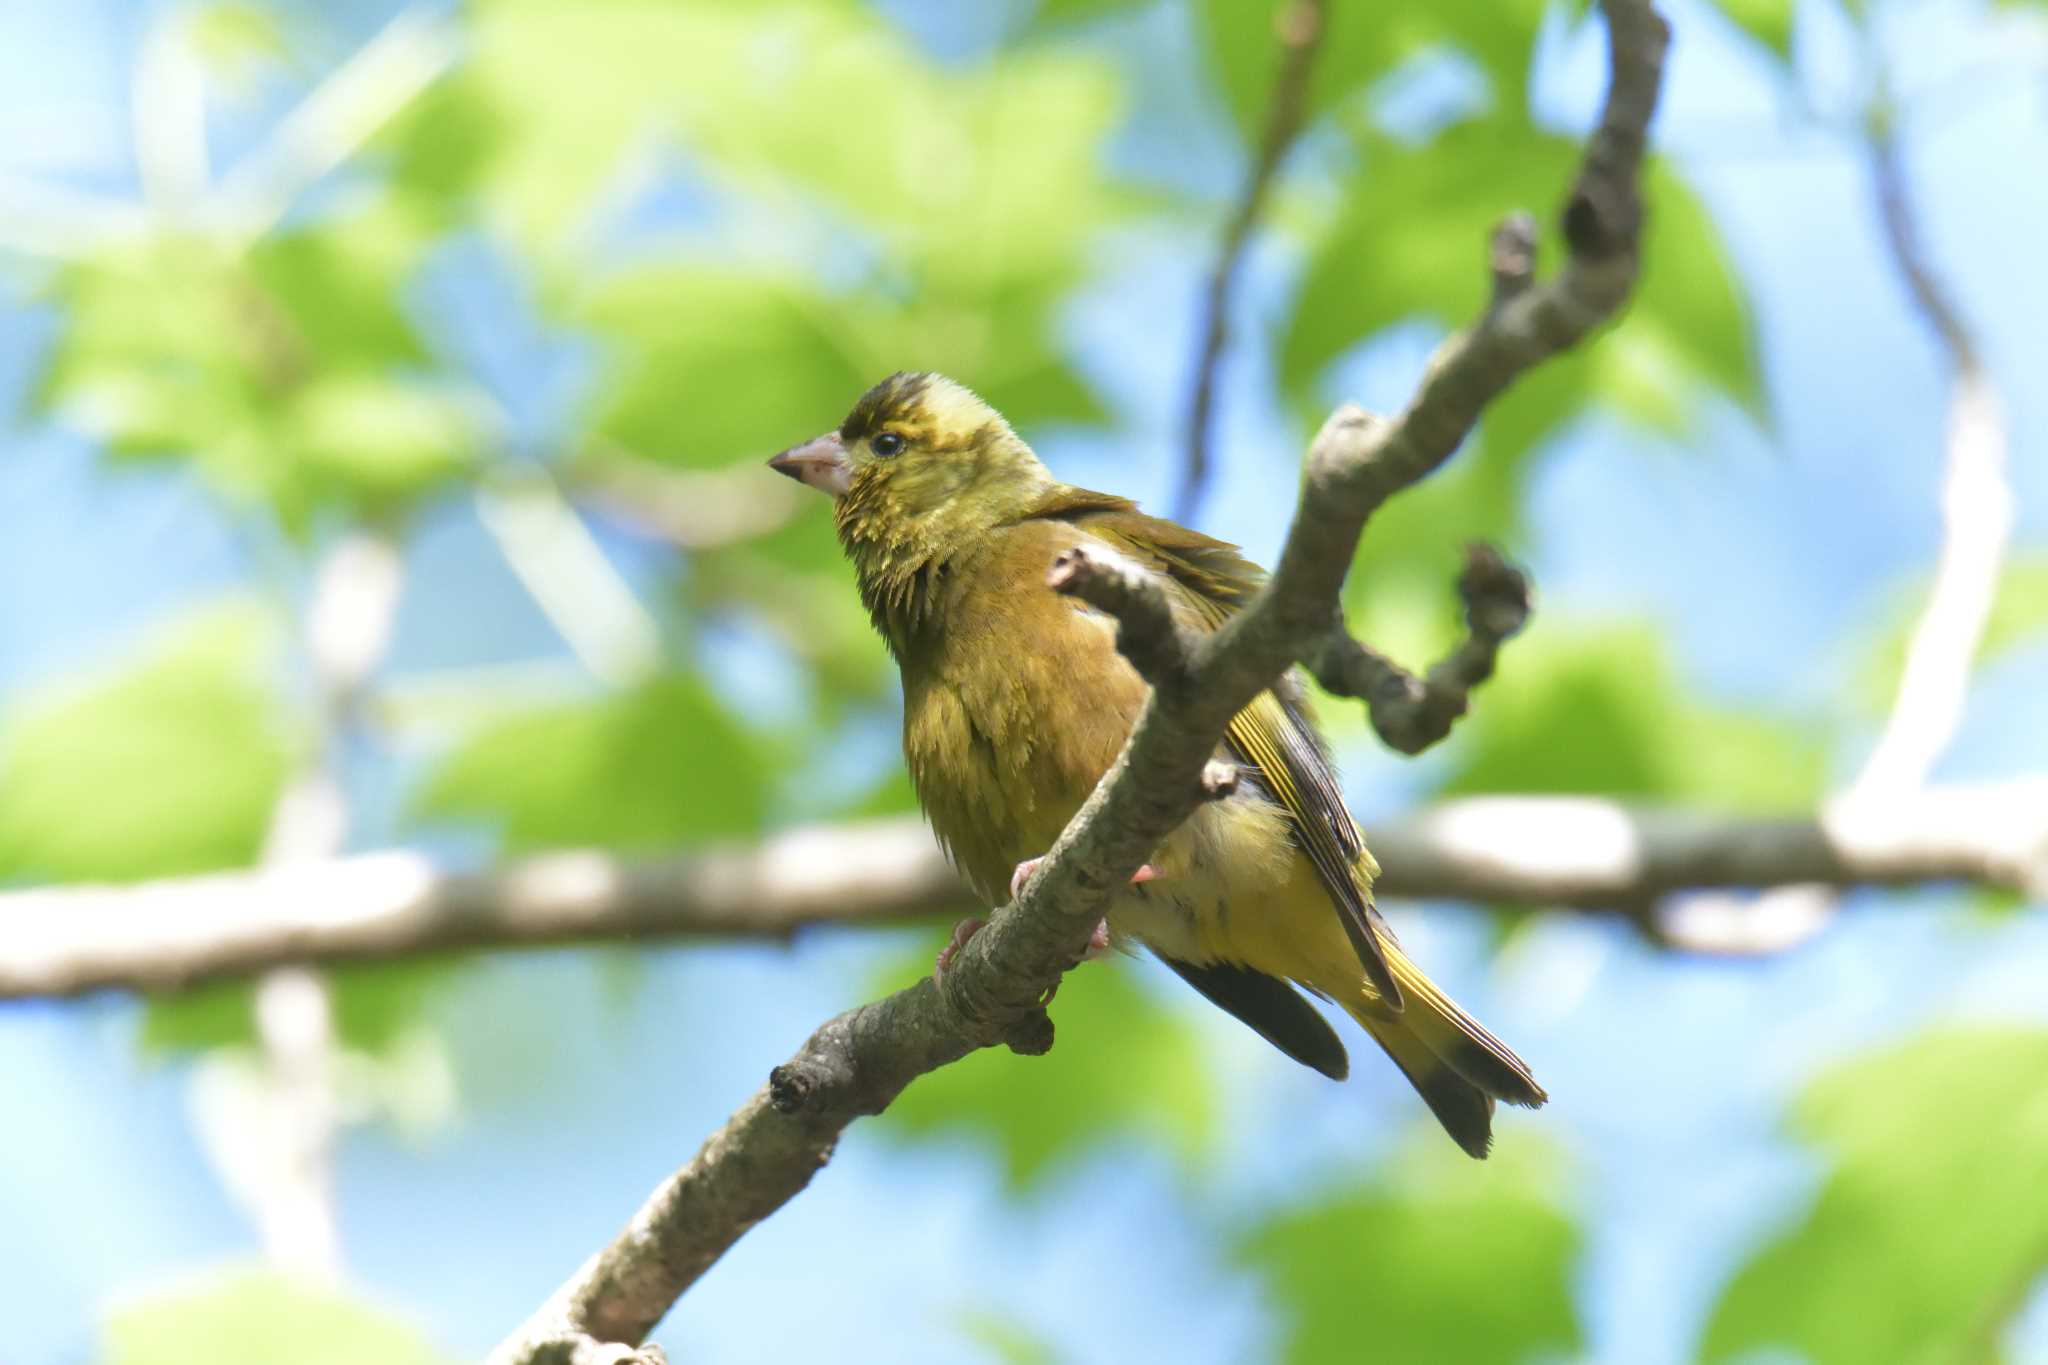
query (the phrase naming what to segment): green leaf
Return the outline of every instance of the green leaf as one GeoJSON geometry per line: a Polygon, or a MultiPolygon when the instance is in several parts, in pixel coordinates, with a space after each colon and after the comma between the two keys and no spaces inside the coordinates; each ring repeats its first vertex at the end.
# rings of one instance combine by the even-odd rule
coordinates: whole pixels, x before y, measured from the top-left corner
{"type": "Polygon", "coordinates": [[[1687,694],[1656,631],[1645,624],[1584,629],[1539,614],[1528,633],[1508,646],[1504,659],[1512,683],[1489,691],[1457,733],[1447,794],[1529,791],[1704,802],[1731,809],[1765,812],[1806,808],[1820,795],[1825,775],[1823,742],[1806,726],[1707,704],[1687,694]]]}
{"type": "Polygon", "coordinates": [[[255,4],[236,3],[231,0],[213,0],[191,11],[189,32],[193,50],[210,73],[233,90],[247,86],[256,70],[282,62],[289,55],[284,30],[277,14],[255,4]]]}
{"type": "Polygon", "coordinates": [[[1104,411],[1048,337],[1061,292],[1053,287],[1008,290],[959,301],[928,292],[907,303],[868,293],[830,293],[791,274],[723,265],[666,263],[622,272],[593,289],[577,309],[577,319],[613,340],[614,361],[592,408],[597,445],[589,458],[604,459],[608,447],[664,462],[700,467],[741,463],[755,467],[772,452],[835,424],[872,383],[894,369],[938,369],[967,377],[1015,423],[1101,421],[1104,411]]]}
{"type": "Polygon", "coordinates": [[[1305,400],[1327,366],[1357,343],[1394,324],[1419,318],[1459,326],[1482,309],[1490,286],[1485,256],[1491,228],[1508,212],[1522,207],[1542,211],[1562,197],[1580,152],[1576,142],[1530,129],[1520,120],[1486,118],[1452,125],[1422,147],[1370,135],[1361,139],[1362,168],[1351,178],[1332,225],[1313,249],[1297,289],[1295,309],[1283,333],[1279,363],[1284,386],[1305,400]]]}
{"type": "MultiPolygon", "coordinates": [[[[1409,60],[1446,47],[1472,58],[1495,85],[1495,105],[1520,118],[1526,107],[1526,80],[1545,7],[1541,0],[1444,0],[1428,6],[1327,5],[1327,24],[1305,96],[1307,122],[1361,95],[1409,60]]],[[[1249,144],[1262,137],[1281,60],[1277,17],[1289,0],[1202,0],[1195,11],[1205,51],[1226,103],[1249,144]]]]}
{"type": "Polygon", "coordinates": [[[1793,16],[1794,7],[1793,0],[1719,0],[1719,7],[1725,15],[1746,33],[1783,62],[1790,62],[1792,58],[1793,16]]]}
{"type": "Polygon", "coordinates": [[[961,1335],[979,1347],[982,1358],[999,1365],[1057,1365],[1060,1357],[1056,1349],[1029,1324],[1013,1316],[991,1308],[967,1308],[954,1315],[954,1321],[961,1335]]]}
{"type": "MultiPolygon", "coordinates": [[[[1526,207],[1544,217],[1566,192],[1580,156],[1578,143],[1497,118],[1454,125],[1421,148],[1369,136],[1362,145],[1364,161],[1329,229],[1312,251],[1280,342],[1281,381],[1299,405],[1313,408],[1321,378],[1335,360],[1386,327],[1420,318],[1450,329],[1479,315],[1490,287],[1483,257],[1492,228],[1508,211],[1526,207]]],[[[1590,402],[1603,399],[1637,420],[1666,431],[1680,431],[1702,392],[1725,392],[1755,412],[1761,404],[1750,321],[1715,229],[1696,197],[1662,164],[1652,160],[1647,177],[1648,209],[1640,284],[1622,323],[1526,375],[1488,410],[1481,427],[1482,458],[1518,463],[1590,402]]]]}
{"type": "Polygon", "coordinates": [[[1572,1282],[1580,1238],[1571,1220],[1553,1204],[1554,1165],[1521,1140],[1481,1165],[1451,1153],[1435,1133],[1381,1180],[1320,1193],[1310,1205],[1280,1214],[1255,1227],[1239,1246],[1237,1255],[1260,1272],[1284,1324],[1285,1359],[1293,1365],[1336,1365],[1363,1360],[1452,1361],[1472,1365],[1574,1356],[1584,1342],[1573,1301],[1572,1282]]]}
{"type": "Polygon", "coordinates": [[[649,459],[698,467],[762,461],[776,451],[837,423],[862,391],[880,377],[875,364],[847,346],[853,322],[823,295],[789,275],[708,264],[652,266],[615,275],[593,291],[578,312],[579,320],[614,340],[619,352],[593,405],[596,436],[649,459]]]}
{"type": "Polygon", "coordinates": [[[1048,28],[1082,23],[1142,8],[1151,0],[1039,0],[1032,22],[1034,28],[1048,28]]]}
{"type": "Polygon", "coordinates": [[[1812,1207],[1740,1270],[1716,1308],[1703,1340],[1702,1359],[1717,1362],[1770,1346],[1795,1351],[1815,1365],[1856,1365],[1875,1360],[1924,1362],[1980,1359],[2041,1276],[2048,1239],[2048,1115],[2048,1034],[2034,1028],[1982,1028],[1937,1032],[1836,1069],[1814,1084],[1796,1108],[1796,1129],[1830,1157],[1831,1171],[1812,1207]]]}
{"type": "Polygon", "coordinates": [[[392,508],[445,482],[477,463],[488,422],[488,409],[477,396],[464,389],[432,386],[364,375],[337,374],[312,380],[297,394],[292,413],[293,446],[304,463],[308,479],[344,491],[359,509],[392,508]]]}
{"type": "Polygon", "coordinates": [[[104,1365],[189,1365],[193,1362],[261,1361],[269,1365],[446,1365],[454,1359],[435,1348],[417,1327],[362,1300],[265,1271],[243,1270],[211,1277],[205,1286],[181,1294],[156,1296],[116,1312],[104,1328],[104,1365]]]}
{"type": "Polygon", "coordinates": [[[169,234],[106,249],[57,273],[51,288],[62,322],[37,398],[98,437],[117,458],[189,459],[215,489],[236,503],[265,505],[293,532],[303,531],[323,506],[361,515],[424,492],[472,459],[485,427],[478,405],[453,388],[428,383],[417,375],[428,355],[398,306],[402,287],[426,246],[418,230],[388,208],[373,208],[259,241],[244,254],[198,236],[169,234]]]}
{"type": "MultiPolygon", "coordinates": [[[[368,964],[341,964],[323,969],[330,993],[335,1036],[343,1046],[367,1053],[387,1053],[424,1015],[429,1001],[461,971],[461,963],[438,959],[368,964]]],[[[245,980],[210,983],[186,990],[149,997],[137,1041],[145,1054],[164,1057],[256,1042],[258,1036],[254,1011],[254,986],[245,980]]]]}
{"type": "Polygon", "coordinates": [[[251,605],[209,610],[162,633],[124,671],[23,704],[0,720],[0,868],[43,880],[125,880],[199,872],[249,864],[259,851],[290,760],[291,728],[272,686],[277,642],[271,618],[251,605]]]}
{"type": "Polygon", "coordinates": [[[434,138],[433,124],[421,117],[398,136],[415,186],[453,179],[461,192],[481,194],[492,217],[538,260],[560,260],[592,221],[630,157],[668,138],[686,145],[717,186],[784,211],[821,206],[878,231],[880,247],[922,285],[982,290],[1065,266],[1100,217],[1105,198],[1094,152],[1116,117],[1116,83],[1108,67],[1074,51],[1009,53],[962,72],[941,67],[867,7],[793,0],[747,5],[635,0],[565,7],[503,0],[480,7],[471,27],[473,58],[455,98],[472,106],[458,123],[487,162],[476,178],[455,178],[417,145],[434,138]]]}
{"type": "MultiPolygon", "coordinates": [[[[885,1128],[904,1136],[973,1133],[996,1145],[1011,1190],[1024,1193],[1067,1162],[1105,1142],[1140,1134],[1162,1141],[1188,1165],[1200,1164],[1212,1146],[1217,1116],[1213,1084],[1197,1039],[1185,1019],[1163,1006],[1139,986],[1128,963],[1107,961],[1084,965],[1067,975],[1050,1010],[1060,1041],[1044,1058],[1021,1058],[1001,1049],[985,1049],[920,1080],[893,1103],[882,1118],[885,1128]]],[[[911,954],[877,983],[889,990],[930,971],[935,942],[911,954]]]]}
{"type": "Polygon", "coordinates": [[[664,674],[628,691],[596,699],[524,710],[485,722],[438,765],[415,804],[421,815],[484,821],[498,827],[511,850],[590,845],[623,851],[660,849],[707,838],[756,832],[765,818],[764,781],[753,743],[694,675],[664,674]]]}

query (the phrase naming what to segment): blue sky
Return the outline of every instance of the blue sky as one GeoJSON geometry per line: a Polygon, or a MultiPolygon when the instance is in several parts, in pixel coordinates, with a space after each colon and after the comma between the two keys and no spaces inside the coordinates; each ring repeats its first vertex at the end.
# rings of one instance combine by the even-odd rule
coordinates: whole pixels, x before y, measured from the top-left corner
{"type": "MultiPolygon", "coordinates": [[[[1792,126],[1759,61],[1699,4],[1683,3],[1662,138],[1708,203],[1750,291],[1774,417],[1772,432],[1715,409],[1683,444],[1595,418],[1546,451],[1532,493],[1530,562],[1547,606],[1580,614],[1642,613],[1668,624],[1687,677],[1707,693],[1802,714],[1846,711],[1858,636],[1932,554],[1942,373],[1880,252],[1862,168],[1844,140],[1792,126]]],[[[1554,915],[1489,964],[1478,920],[1450,907],[1400,916],[1404,936],[1454,992],[1527,1055],[1559,1101],[1537,1118],[1510,1116],[1504,1141],[1546,1130],[1572,1153],[1568,1199],[1590,1229],[1580,1282],[1593,1359],[1622,1365],[1681,1361],[1721,1282],[1814,1184],[1813,1159],[1774,1134],[1783,1101],[1824,1065],[1943,1017],[2047,1017],[2048,925],[2035,915],[1963,926],[1954,895],[1859,896],[1821,941],[1776,961],[1722,965],[1661,957],[1606,922],[1554,915]]],[[[353,1129],[339,1158],[345,1245],[359,1281],[461,1353],[479,1352],[531,1307],[898,942],[881,936],[807,936],[794,948],[648,949],[640,988],[620,1000],[607,954],[575,952],[488,961],[437,1008],[465,1091],[462,1116],[424,1139],[353,1129]],[[535,1038],[551,1059],[537,1076],[515,1066],[535,1038]]],[[[658,1336],[688,1359],[809,1358],[827,1340],[856,1358],[959,1360],[950,1315],[993,1306],[1037,1325],[1073,1360],[1257,1358],[1270,1326],[1253,1285],[1211,1256],[1212,1210],[1191,1210],[1167,1161],[1135,1145],[1108,1149],[1067,1170],[1028,1208],[1007,1201],[996,1164],[968,1143],[897,1146],[857,1129],[813,1189],[748,1238],[689,1295],[658,1336]]],[[[132,1002],[0,1006],[0,1061],[17,1119],[0,1129],[0,1311],[20,1365],[86,1359],[106,1305],[255,1244],[209,1173],[190,1126],[188,1074],[138,1059],[132,1002]]],[[[1961,3],[1900,8],[1887,24],[1903,87],[1941,92],[1993,62],[1909,131],[1909,158],[1932,252],[1982,334],[2014,420],[2019,548],[2048,549],[2048,389],[2025,381],[2048,370],[2047,178],[2048,134],[2040,75],[2001,74],[1961,3]]],[[[103,474],[83,439],[33,422],[0,432],[0,693],[8,700],[124,652],[147,623],[251,579],[250,553],[195,483],[172,472],[103,474]]],[[[1073,306],[1072,344],[1127,423],[1116,442],[1053,436],[1041,452],[1069,478],[1163,500],[1208,234],[1157,233],[1106,242],[1101,276],[1073,306]]],[[[131,190],[125,70],[150,7],[99,0],[64,6],[0,5],[0,175],[131,190]]],[[[1226,1078],[1231,1119],[1218,1186],[1225,1211],[1336,1179],[1401,1136],[1381,1115],[1405,1102],[1398,1081],[1373,1072],[1331,1088],[1275,1059],[1233,1024],[1189,1005],[1226,1078]]],[[[559,647],[463,510],[447,511],[422,539],[415,572],[463,587],[409,602],[393,671],[558,655],[559,647]]],[[[1269,558],[1285,526],[1298,447],[1249,355],[1230,367],[1222,446],[1231,452],[1204,524],[1269,558]]],[[[422,289],[461,351],[513,392],[549,391],[581,364],[572,344],[533,331],[479,252],[454,248],[422,289]]],[[[1942,777],[1990,777],[2048,765],[2048,649],[2038,644],[1986,671],[1942,777]]],[[[1537,86],[1543,109],[1576,127],[1597,88],[1598,45],[1559,41],[1537,86]]],[[[50,324],[14,290],[0,319],[0,400],[14,407],[50,324]]],[[[1411,383],[1422,347],[1395,341],[1341,374],[1345,390],[1390,406],[1411,383]]],[[[1816,106],[1830,108],[1852,62],[1826,6],[1803,7],[1816,106]]],[[[1348,781],[1362,810],[1397,803],[1410,778],[1376,752],[1348,754],[1348,781]]],[[[1270,247],[1255,254],[1243,307],[1247,327],[1274,310],[1294,263],[1270,247]]],[[[961,52],[984,40],[906,4],[890,7],[961,52]]],[[[2048,1362],[2048,1308],[2036,1302],[2015,1356],[2048,1362]]],[[[358,3],[335,27],[366,33],[385,7],[358,3]]],[[[1846,742],[1832,759],[1845,775],[1861,754],[1846,742]]]]}

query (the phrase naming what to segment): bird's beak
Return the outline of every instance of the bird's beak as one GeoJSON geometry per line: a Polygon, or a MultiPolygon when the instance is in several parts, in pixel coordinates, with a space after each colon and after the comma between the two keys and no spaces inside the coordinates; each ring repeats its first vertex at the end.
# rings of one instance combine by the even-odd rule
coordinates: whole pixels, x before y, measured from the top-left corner
{"type": "Polygon", "coordinates": [[[843,496],[848,490],[851,472],[843,440],[835,430],[783,451],[768,461],[768,467],[837,498],[843,496]]]}

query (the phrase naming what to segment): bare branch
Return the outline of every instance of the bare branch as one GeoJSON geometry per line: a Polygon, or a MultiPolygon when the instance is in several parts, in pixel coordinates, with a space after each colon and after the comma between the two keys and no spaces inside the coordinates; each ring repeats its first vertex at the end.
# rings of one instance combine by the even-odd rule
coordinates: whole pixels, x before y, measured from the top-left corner
{"type": "Polygon", "coordinates": [[[167,992],[284,963],[375,961],[460,949],[686,936],[785,937],[809,925],[891,922],[963,908],[968,899],[920,822],[885,821],[792,831],[751,846],[668,860],[627,862],[599,852],[561,852],[524,860],[491,874],[441,872],[423,853],[392,851],[119,887],[67,887],[0,894],[0,910],[11,930],[0,941],[0,999],[75,994],[112,987],[167,992]]]}
{"type": "Polygon", "coordinates": [[[1470,544],[1457,586],[1466,611],[1467,637],[1422,679],[1352,636],[1339,616],[1305,661],[1320,683],[1331,693],[1365,699],[1373,727],[1385,743],[1403,753],[1416,754],[1444,738],[1466,710],[1470,691],[1491,676],[1500,647],[1524,626],[1533,607],[1526,578],[1487,544],[1470,544]]]}
{"type": "Polygon", "coordinates": [[[1209,479],[1217,380],[1228,339],[1228,314],[1232,290],[1251,236],[1263,211],[1277,171],[1300,131],[1304,119],[1309,79],[1327,22],[1327,0],[1291,0],[1275,15],[1281,57],[1261,142],[1225,232],[1203,299],[1201,342],[1191,392],[1182,480],[1172,504],[1175,519],[1192,522],[1209,479]]]}
{"type": "MultiPolygon", "coordinates": [[[[393,960],[461,950],[685,938],[787,939],[808,928],[902,923],[976,909],[920,820],[890,819],[794,830],[751,845],[656,861],[629,861],[595,851],[548,853],[483,875],[438,871],[424,854],[396,851],[118,887],[67,887],[0,894],[0,919],[15,927],[0,943],[0,999],[75,995],[96,990],[172,991],[290,963],[317,965],[393,960]]],[[[1374,890],[1384,898],[1467,900],[1535,908],[1636,909],[1686,891],[1822,882],[1841,888],[1957,882],[2048,898],[2048,777],[1927,789],[1892,807],[1889,828],[1819,817],[1735,817],[1708,811],[1643,808],[1594,797],[1498,796],[1454,800],[1369,831],[1382,871],[1374,890]]],[[[1236,772],[1213,762],[1203,775],[1204,795],[1224,793],[1236,772]]]]}

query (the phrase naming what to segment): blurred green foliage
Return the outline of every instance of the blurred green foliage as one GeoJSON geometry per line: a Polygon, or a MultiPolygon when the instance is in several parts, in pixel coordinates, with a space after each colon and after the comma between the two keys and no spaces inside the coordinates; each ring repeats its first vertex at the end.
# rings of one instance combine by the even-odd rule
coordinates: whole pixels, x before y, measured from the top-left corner
{"type": "Polygon", "coordinates": [[[1658,631],[1642,623],[1583,628],[1552,615],[1541,616],[1515,648],[1515,685],[1487,698],[1460,730],[1444,791],[1455,795],[1521,790],[1587,795],[1605,794],[1669,802],[1689,801],[1764,814],[1808,809],[1823,791],[1825,745],[1809,726],[1703,702],[1687,693],[1658,631]]]}
{"type": "Polygon", "coordinates": [[[1558,1161],[1524,1133],[1480,1168],[1429,1135],[1375,1179],[1349,1188],[1317,1191],[1302,1207],[1277,1213],[1246,1233],[1239,1255],[1264,1276],[1272,1299],[1284,1311],[1284,1360],[1298,1365],[1366,1359],[1405,1362],[1456,1361],[1463,1365],[1506,1365],[1535,1358],[1567,1358],[1583,1345],[1570,1289],[1580,1237],[1569,1212],[1557,1204],[1558,1161]]]}
{"type": "Polygon", "coordinates": [[[280,644],[273,620],[255,605],[237,602],[161,629],[134,663],[107,676],[74,682],[50,696],[16,705],[0,718],[0,876],[57,880],[128,879],[209,871],[249,864],[259,852],[294,749],[292,718],[278,690],[280,644]]]}
{"type": "MultiPolygon", "coordinates": [[[[1148,995],[1129,972],[1110,961],[1080,968],[1063,980],[1052,1010],[1059,1042],[1048,1055],[1020,1067],[1006,1050],[984,1050],[918,1081],[883,1114],[884,1126],[902,1135],[971,1134],[993,1141],[1012,1191],[1025,1193],[1066,1161],[1106,1142],[1144,1138],[1163,1144],[1191,1174],[1199,1172],[1215,1138],[1218,1120],[1217,1082],[1184,1019],[1148,995]]],[[[932,940],[876,976],[876,989],[889,990],[929,969],[939,940],[932,940]]]]}
{"type": "Polygon", "coordinates": [[[1706,1333],[1702,1358],[1716,1363],[1762,1347],[1791,1347],[1815,1365],[1996,1360],[2004,1324],[2024,1304],[2048,1260],[2048,1205],[2038,1195],[2048,1187],[2048,1034],[2014,1028],[1933,1033],[1835,1070],[1814,1083],[1796,1109],[1796,1129],[1828,1157],[1829,1170],[1811,1210],[1744,1265],[1722,1297],[1706,1333]]]}
{"type": "Polygon", "coordinates": [[[297,1365],[447,1365],[453,1358],[436,1351],[418,1329],[337,1291],[319,1289],[264,1271],[245,1271],[212,1279],[203,1289],[156,1298],[115,1312],[105,1328],[103,1365],[193,1365],[197,1362],[286,1362],[297,1365]]]}
{"type": "Polygon", "coordinates": [[[666,674],[622,692],[585,702],[567,702],[494,719],[465,737],[430,778],[419,797],[423,814],[483,818],[499,825],[506,848],[520,851],[559,846],[597,846],[629,851],[670,848],[694,838],[756,831],[763,823],[765,792],[757,754],[737,725],[694,675],[666,674]]]}
{"type": "MultiPolygon", "coordinates": [[[[1112,228],[1212,229],[1229,205],[1120,176],[1112,152],[1139,84],[1114,32],[1141,0],[1046,0],[991,53],[940,61],[874,8],[849,0],[473,0],[455,16],[461,59],[261,231],[200,221],[107,242],[41,277],[58,330],[32,404],[98,436],[109,459],[189,468],[292,580],[343,530],[367,525],[403,535],[517,463],[581,500],[614,476],[723,476],[835,420],[865,385],[894,368],[944,368],[979,387],[1026,432],[1113,419],[1071,354],[1062,317],[1112,228]],[[566,419],[535,451],[498,394],[428,327],[415,291],[438,251],[462,238],[485,244],[527,290],[539,327],[589,344],[599,363],[566,419]]],[[[671,554],[659,578],[660,666],[617,687],[580,682],[512,704],[482,685],[442,708],[406,808],[409,832],[480,831],[505,854],[572,844],[647,852],[773,827],[781,793],[819,788],[817,755],[872,721],[892,676],[816,510],[751,536],[671,554]],[[736,621],[772,640],[801,675],[805,710],[771,735],[706,668],[705,634],[736,621]]],[[[1395,327],[1456,328],[1485,305],[1487,232],[1509,210],[1555,214],[1578,147],[1531,113],[1530,56],[1560,8],[1534,0],[1449,0],[1399,7],[1336,5],[1308,96],[1310,171],[1285,178],[1271,231],[1299,269],[1272,335],[1255,335],[1294,413],[1314,414],[1343,362],[1395,327]],[[1474,94],[1424,126],[1387,117],[1388,88],[1430,63],[1468,73],[1474,94]]],[[[1784,1345],[1818,1362],[1957,1358],[2007,1314],[2041,1263],[2048,1045],[2036,1034],[1932,1036],[1820,1079],[1800,1110],[1800,1128],[1832,1163],[1812,1212],[1737,1274],[1705,1335],[1709,1358],[1784,1345]]],[[[316,726],[274,609],[235,599],[153,632],[123,666],[72,680],[0,714],[0,878],[21,882],[136,879],[249,865],[316,726]]],[[[1516,1361],[1585,1349],[1571,1290],[1582,1243],[1553,1162],[1522,1135],[1485,1169],[1430,1148],[1231,1231],[1239,1260],[1265,1283],[1289,1361],[1516,1361]]],[[[1642,289],[1611,333],[1527,378],[1488,413],[1471,451],[1375,522],[1350,581],[1360,633],[1410,660],[1429,656],[1450,634],[1453,546],[1475,536],[1516,543],[1534,454],[1596,410],[1656,435],[1684,433],[1706,400],[1764,416],[1748,312],[1711,218],[1671,165],[1654,162],[1642,289]]],[[[1438,790],[1596,793],[1763,811],[1804,808],[1822,792],[1825,738],[1790,720],[1693,695],[1659,626],[1541,616],[1450,749],[1438,790]]],[[[1020,1198],[1104,1142],[1157,1141],[1199,1187],[1225,1102],[1188,1019],[1112,963],[1075,972],[1052,1007],[1062,1044],[1039,1062],[986,1052],[911,1087],[885,1121],[898,1140],[979,1136],[1020,1198]]],[[[105,1339],[112,1365],[194,1360],[434,1361],[415,1332],[340,1298],[251,1275],[116,1314],[105,1339]]],[[[1247,157],[1260,138],[1277,64],[1274,2],[1189,0],[1210,100],[1247,157]]],[[[351,1046],[382,1050],[418,1024],[449,963],[338,972],[339,1029],[351,1046]]],[[[223,3],[202,7],[194,40],[222,80],[300,51],[306,15],[223,3]]],[[[153,1007],[143,1042],[161,1051],[246,1043],[249,990],[223,985],[153,1007]]],[[[2012,565],[1986,655],[2048,629],[2048,564],[2012,565]]],[[[971,1310],[955,1326],[998,1359],[1039,1362],[1056,1353],[1026,1326],[971,1310]]],[[[1724,13],[1779,59],[1792,60],[1791,7],[1780,0],[1722,0],[1724,13]]],[[[908,807],[896,770],[805,809],[827,814],[908,807]]],[[[1873,650],[1871,693],[1887,695],[1904,650],[1902,626],[1873,650]]],[[[929,969],[926,947],[885,973],[891,987],[929,969]]]]}

